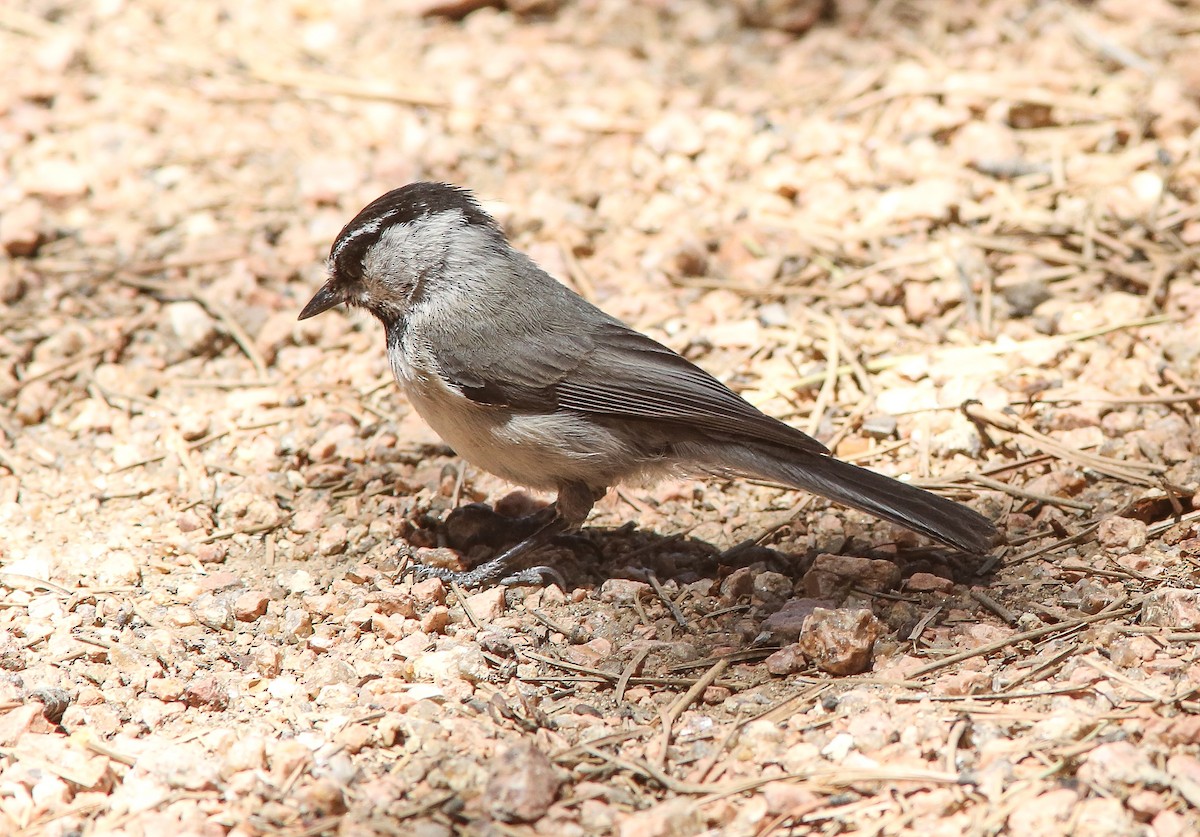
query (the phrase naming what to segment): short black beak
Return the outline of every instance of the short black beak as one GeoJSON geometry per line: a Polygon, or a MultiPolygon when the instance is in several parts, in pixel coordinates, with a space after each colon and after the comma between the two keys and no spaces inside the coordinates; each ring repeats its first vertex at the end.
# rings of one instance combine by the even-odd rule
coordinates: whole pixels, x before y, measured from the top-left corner
{"type": "Polygon", "coordinates": [[[317,315],[326,311],[342,302],[340,295],[333,289],[333,281],[329,280],[321,287],[299,314],[298,319],[303,320],[317,315]]]}

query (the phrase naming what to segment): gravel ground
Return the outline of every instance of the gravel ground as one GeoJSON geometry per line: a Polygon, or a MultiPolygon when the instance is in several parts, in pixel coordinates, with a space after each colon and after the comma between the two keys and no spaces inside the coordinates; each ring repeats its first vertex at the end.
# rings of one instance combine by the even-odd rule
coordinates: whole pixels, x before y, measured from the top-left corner
{"type": "Polygon", "coordinates": [[[1182,835],[1200,832],[1200,267],[1200,4],[1160,0],[1039,3],[531,0],[475,9],[476,3],[33,1],[0,6],[0,768],[0,833],[16,835],[568,835],[995,834],[1182,835]],[[410,560],[479,560],[500,544],[472,536],[476,501],[515,516],[546,502],[462,464],[415,416],[392,384],[377,323],[342,311],[297,323],[339,227],[378,193],[419,178],[474,188],[521,248],[589,299],[692,358],[767,411],[817,435],[844,457],[954,496],[1000,522],[1010,544],[987,558],[964,559],[892,526],[796,493],[747,483],[677,481],[609,493],[581,537],[549,554],[571,587],[465,590],[405,575],[410,560]]]}

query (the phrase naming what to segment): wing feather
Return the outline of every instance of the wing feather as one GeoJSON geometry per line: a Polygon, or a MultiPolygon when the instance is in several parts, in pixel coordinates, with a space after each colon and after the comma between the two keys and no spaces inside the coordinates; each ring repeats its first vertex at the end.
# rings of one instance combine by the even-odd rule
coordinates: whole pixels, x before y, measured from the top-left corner
{"type": "Polygon", "coordinates": [[[482,363],[478,352],[470,352],[470,340],[440,341],[436,354],[443,374],[467,396],[476,402],[532,412],[564,410],[593,415],[655,421],[745,441],[759,441],[822,455],[829,451],[811,436],[765,415],[707,373],[667,347],[607,317],[584,334],[525,333],[504,335],[507,355],[482,363]]]}

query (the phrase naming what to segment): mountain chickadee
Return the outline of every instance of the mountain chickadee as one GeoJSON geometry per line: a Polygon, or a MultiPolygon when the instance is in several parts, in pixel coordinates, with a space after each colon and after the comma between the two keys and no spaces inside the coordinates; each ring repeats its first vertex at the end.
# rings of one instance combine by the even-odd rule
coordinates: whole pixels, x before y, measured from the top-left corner
{"type": "Polygon", "coordinates": [[[967,507],[883,475],[834,459],[826,447],[806,434],[764,414],[679,354],[634,330],[585,301],[510,246],[499,225],[466,190],[442,183],[416,182],[387,193],[367,205],[341,231],[330,251],[329,278],[298,315],[303,320],[341,304],[365,308],[383,323],[391,369],[415,410],[457,453],[479,468],[532,489],[558,491],[555,503],[543,511],[535,533],[502,554],[465,573],[424,566],[422,571],[471,586],[532,581],[553,570],[540,566],[510,574],[523,556],[559,535],[580,529],[595,502],[613,485],[671,474],[743,476],[806,490],[911,529],[964,552],[982,554],[1000,540],[992,522],[967,507]]]}

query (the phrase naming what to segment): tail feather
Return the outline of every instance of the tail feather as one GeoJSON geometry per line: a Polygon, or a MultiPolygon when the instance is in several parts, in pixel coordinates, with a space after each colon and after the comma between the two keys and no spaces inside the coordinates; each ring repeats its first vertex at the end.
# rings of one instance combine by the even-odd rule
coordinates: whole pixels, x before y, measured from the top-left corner
{"type": "Polygon", "coordinates": [[[806,490],[845,505],[900,525],[967,553],[984,554],[1003,540],[992,521],[966,506],[887,476],[826,456],[812,454],[790,455],[785,459],[776,454],[743,447],[744,456],[735,455],[730,464],[743,474],[806,490]]]}

